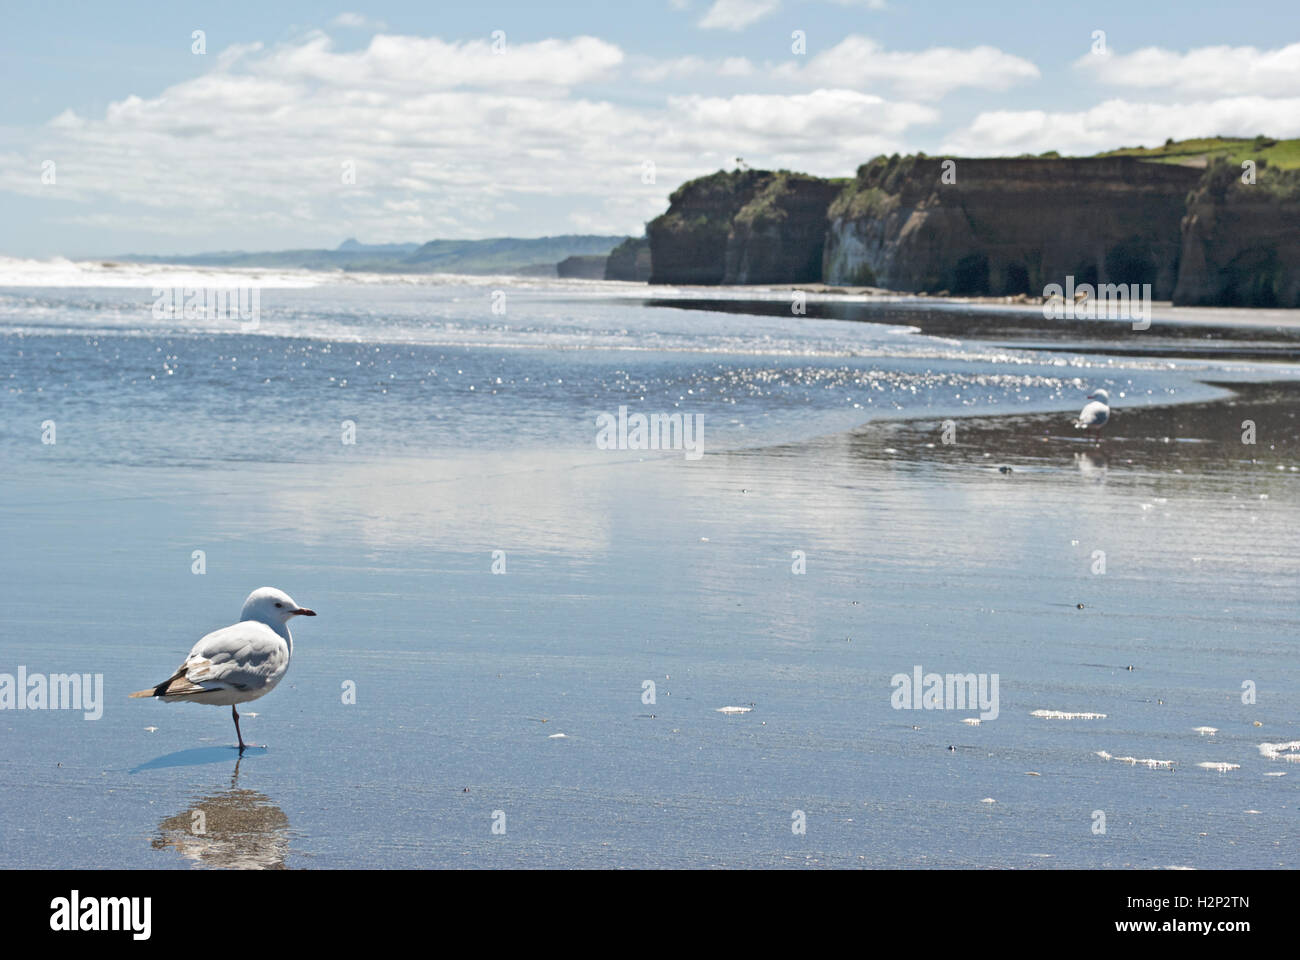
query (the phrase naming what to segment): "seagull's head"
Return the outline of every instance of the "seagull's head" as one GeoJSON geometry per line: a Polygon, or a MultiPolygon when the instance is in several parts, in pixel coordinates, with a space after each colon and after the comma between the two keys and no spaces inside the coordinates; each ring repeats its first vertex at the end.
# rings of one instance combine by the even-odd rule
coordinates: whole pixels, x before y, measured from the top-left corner
{"type": "Polygon", "coordinates": [[[1099,400],[1107,404],[1109,403],[1109,393],[1104,389],[1098,389],[1091,394],[1086,399],[1099,400]]]}
{"type": "Polygon", "coordinates": [[[294,616],[316,616],[314,611],[300,606],[286,593],[275,588],[263,587],[252,592],[244,602],[240,620],[254,620],[273,626],[285,624],[294,616]]]}

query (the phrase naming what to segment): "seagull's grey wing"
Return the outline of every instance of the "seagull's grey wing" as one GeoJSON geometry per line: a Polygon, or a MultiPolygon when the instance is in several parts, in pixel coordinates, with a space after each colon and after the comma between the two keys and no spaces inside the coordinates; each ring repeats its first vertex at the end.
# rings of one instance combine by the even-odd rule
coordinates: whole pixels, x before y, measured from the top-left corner
{"type": "Polygon", "coordinates": [[[1098,401],[1092,401],[1084,406],[1075,422],[1076,427],[1084,427],[1101,426],[1107,422],[1109,415],[1109,409],[1107,405],[1098,401]]]}
{"type": "Polygon", "coordinates": [[[245,621],[210,633],[197,642],[164,695],[198,694],[223,689],[254,690],[263,686],[272,678],[283,672],[289,661],[289,649],[287,643],[266,625],[253,621],[245,621]]]}

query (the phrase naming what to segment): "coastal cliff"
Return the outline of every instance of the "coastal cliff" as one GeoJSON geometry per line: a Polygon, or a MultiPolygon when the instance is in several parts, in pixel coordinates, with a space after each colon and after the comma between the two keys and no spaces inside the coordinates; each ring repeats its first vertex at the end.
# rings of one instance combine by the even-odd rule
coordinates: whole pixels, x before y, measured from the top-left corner
{"type": "Polygon", "coordinates": [[[607,255],[575,255],[565,258],[556,265],[556,275],[561,278],[604,279],[607,268],[607,255]]]}
{"type": "Polygon", "coordinates": [[[1261,138],[1215,138],[1167,143],[1161,148],[1124,148],[1091,158],[1029,157],[981,159],[881,156],[860,167],[852,179],[831,180],[783,171],[725,170],[684,184],[672,194],[668,211],[648,224],[645,241],[629,241],[612,254],[606,276],[630,279],[648,250],[650,283],[705,284],[824,283],[904,292],[969,296],[1039,296],[1052,284],[1151,284],[1151,297],[1179,304],[1300,307],[1300,142],[1261,138]],[[1256,183],[1241,183],[1242,161],[1256,163],[1256,183]]]}
{"type": "Polygon", "coordinates": [[[1185,197],[1202,176],[1196,168],[1143,162],[1129,157],[1077,159],[955,159],[893,156],[866,163],[830,206],[823,279],[832,284],[878,286],[905,292],[949,292],[955,295],[1041,294],[1044,286],[1074,276],[1077,283],[1151,283],[1154,298],[1169,299],[1176,285],[1185,197]]]}
{"type": "Polygon", "coordinates": [[[733,284],[815,282],[822,279],[822,263],[829,205],[841,189],[842,181],[830,181],[805,175],[779,172],[741,208],[733,219],[725,250],[725,283],[733,284]]]}
{"type": "Polygon", "coordinates": [[[1241,165],[1225,161],[1211,165],[1189,199],[1182,223],[1181,271],[1173,299],[1175,304],[1300,308],[1300,170],[1278,170],[1263,164],[1257,168],[1255,184],[1243,183],[1241,165]]]}
{"type": "Polygon", "coordinates": [[[840,187],[840,182],[784,171],[726,170],[686,183],[671,195],[669,211],[647,224],[647,236],[651,253],[651,283],[728,284],[807,282],[821,280],[821,262],[828,206],[840,187]]]}
{"type": "Polygon", "coordinates": [[[648,238],[644,237],[628,238],[611,251],[606,262],[604,279],[639,282],[649,282],[651,275],[651,255],[648,238]]]}

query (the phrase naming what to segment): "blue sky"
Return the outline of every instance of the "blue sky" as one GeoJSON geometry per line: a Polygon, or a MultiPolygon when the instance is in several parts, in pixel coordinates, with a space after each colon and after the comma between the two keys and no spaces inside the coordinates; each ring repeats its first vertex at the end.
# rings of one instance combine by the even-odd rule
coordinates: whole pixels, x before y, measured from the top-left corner
{"type": "Polygon", "coordinates": [[[1058,150],[1077,153],[1204,134],[1300,136],[1300,15],[1294,2],[1231,7],[1202,3],[952,3],[881,0],[646,0],[640,3],[373,3],[363,9],[300,3],[147,4],[47,3],[6,6],[0,50],[0,255],[35,257],[333,246],[349,235],[371,242],[568,233],[638,233],[682,180],[745,161],[842,176],[877,153],[916,151],[995,155],[1058,150]],[[794,30],[806,37],[806,53],[792,51],[794,30]],[[204,53],[194,53],[194,30],[204,30],[204,53]]]}

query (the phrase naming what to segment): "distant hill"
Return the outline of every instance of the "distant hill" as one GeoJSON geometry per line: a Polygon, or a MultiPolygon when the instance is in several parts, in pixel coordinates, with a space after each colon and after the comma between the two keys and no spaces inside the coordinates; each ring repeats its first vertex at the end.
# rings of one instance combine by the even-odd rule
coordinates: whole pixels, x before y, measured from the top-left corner
{"type": "Polygon", "coordinates": [[[497,273],[556,276],[556,264],[573,256],[604,256],[627,238],[622,236],[565,235],[539,238],[495,238],[479,240],[436,240],[423,244],[364,244],[349,238],[334,250],[316,249],[253,252],[241,251],[219,251],[190,255],[120,255],[108,258],[124,262],[157,263],[200,266],[264,268],[297,268],[315,270],[339,270],[351,272],[492,274],[497,273]]]}
{"type": "Polygon", "coordinates": [[[349,238],[339,245],[337,250],[341,252],[393,254],[411,254],[420,247],[420,243],[380,244],[362,244],[354,238],[349,238]]]}
{"type": "Polygon", "coordinates": [[[513,272],[533,266],[548,265],[553,269],[561,261],[576,256],[606,255],[627,238],[622,236],[565,235],[532,239],[498,238],[473,241],[437,240],[425,244],[401,262],[408,268],[418,272],[442,272],[475,274],[513,272]]]}

